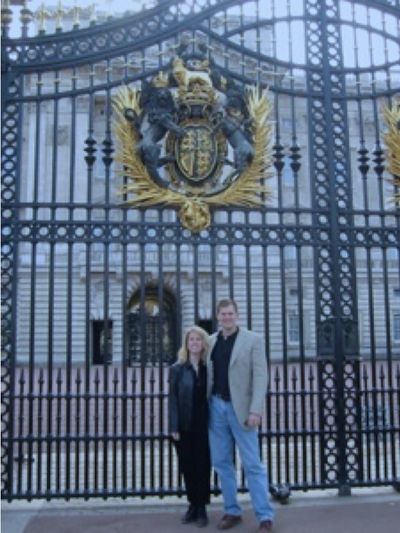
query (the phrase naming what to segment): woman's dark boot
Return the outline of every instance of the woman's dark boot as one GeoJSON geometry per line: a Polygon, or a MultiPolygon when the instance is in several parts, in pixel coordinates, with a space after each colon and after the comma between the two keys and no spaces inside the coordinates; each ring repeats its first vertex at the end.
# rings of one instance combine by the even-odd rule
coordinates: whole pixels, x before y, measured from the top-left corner
{"type": "Polygon", "coordinates": [[[205,505],[201,505],[197,507],[197,516],[196,523],[198,527],[205,527],[207,526],[209,521],[208,518],[205,505]]]}
{"type": "Polygon", "coordinates": [[[198,513],[198,509],[196,505],[190,504],[186,512],[183,516],[181,520],[182,523],[185,524],[195,522],[197,519],[198,513]]]}

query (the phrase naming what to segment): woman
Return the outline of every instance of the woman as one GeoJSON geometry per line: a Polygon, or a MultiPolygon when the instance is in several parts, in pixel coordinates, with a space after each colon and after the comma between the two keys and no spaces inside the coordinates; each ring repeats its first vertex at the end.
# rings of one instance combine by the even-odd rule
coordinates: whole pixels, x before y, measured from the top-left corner
{"type": "Polygon", "coordinates": [[[210,500],[210,456],[208,440],[208,405],[206,393],[206,382],[207,378],[206,359],[208,348],[208,335],[201,327],[193,326],[186,332],[183,345],[178,354],[177,362],[170,367],[169,380],[169,424],[172,437],[176,446],[180,467],[184,478],[189,506],[185,514],[182,518],[182,523],[189,523],[194,522],[200,527],[205,527],[208,523],[206,507],[210,500]]]}

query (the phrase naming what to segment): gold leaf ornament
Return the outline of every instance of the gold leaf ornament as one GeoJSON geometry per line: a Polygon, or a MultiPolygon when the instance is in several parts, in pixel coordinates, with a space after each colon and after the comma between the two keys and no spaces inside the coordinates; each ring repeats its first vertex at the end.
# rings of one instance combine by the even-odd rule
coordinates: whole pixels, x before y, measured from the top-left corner
{"type": "MultiPolygon", "coordinates": [[[[395,187],[400,188],[400,99],[398,99],[393,102],[391,107],[387,106],[384,107],[383,112],[385,120],[388,130],[384,136],[385,143],[388,149],[387,154],[388,170],[394,177],[391,181],[395,187]]],[[[400,194],[399,189],[397,191],[393,196],[393,200],[397,206],[400,206],[400,194]]]]}
{"type": "Polygon", "coordinates": [[[138,153],[137,148],[140,139],[138,132],[126,118],[124,114],[125,109],[132,109],[139,117],[141,112],[139,104],[139,92],[124,85],[113,99],[113,108],[115,116],[114,130],[118,141],[118,148],[115,161],[123,167],[117,173],[126,177],[128,181],[127,185],[122,187],[121,194],[126,195],[132,194],[135,197],[127,202],[126,205],[139,206],[146,207],[159,204],[174,205],[179,205],[180,195],[174,192],[161,187],[152,180],[138,153]]]}
{"type": "Polygon", "coordinates": [[[272,175],[268,170],[271,165],[270,141],[272,133],[272,124],[268,121],[272,106],[265,92],[256,87],[249,89],[246,96],[248,109],[252,122],[252,129],[254,153],[252,161],[232,183],[225,187],[220,187],[214,194],[201,189],[197,195],[191,188],[190,193],[161,186],[153,180],[141,159],[137,148],[140,141],[140,135],[131,122],[127,120],[124,113],[127,108],[134,110],[139,118],[141,111],[139,102],[140,92],[125,85],[112,100],[115,116],[115,131],[118,146],[115,160],[122,166],[118,173],[126,177],[127,183],[122,188],[121,193],[130,197],[124,204],[128,206],[145,207],[161,205],[179,208],[178,215],[184,227],[196,233],[208,227],[211,222],[210,208],[221,206],[235,206],[254,207],[263,205],[272,193],[264,181],[272,175]]]}
{"type": "Polygon", "coordinates": [[[204,201],[197,197],[192,199],[188,198],[182,206],[179,212],[179,216],[183,226],[194,232],[199,232],[210,225],[211,221],[211,214],[208,205],[204,201]]]}

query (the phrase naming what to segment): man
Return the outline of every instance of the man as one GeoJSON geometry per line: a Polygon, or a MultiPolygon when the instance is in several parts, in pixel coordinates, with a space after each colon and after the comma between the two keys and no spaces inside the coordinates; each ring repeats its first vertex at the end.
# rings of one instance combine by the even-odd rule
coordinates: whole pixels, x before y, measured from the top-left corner
{"type": "Polygon", "coordinates": [[[268,481],[265,467],[260,460],[257,429],[260,424],[267,386],[267,370],[264,347],[261,337],[246,329],[238,326],[238,310],[236,302],[230,298],[219,301],[217,308],[217,317],[221,330],[210,337],[210,350],[208,360],[208,393],[210,400],[210,417],[209,432],[212,464],[219,477],[224,501],[224,514],[217,527],[221,530],[229,529],[242,521],[241,508],[237,499],[236,473],[233,460],[233,445],[236,443],[245,473],[254,511],[259,524],[259,532],[272,532],[274,512],[269,500],[268,481]]]}

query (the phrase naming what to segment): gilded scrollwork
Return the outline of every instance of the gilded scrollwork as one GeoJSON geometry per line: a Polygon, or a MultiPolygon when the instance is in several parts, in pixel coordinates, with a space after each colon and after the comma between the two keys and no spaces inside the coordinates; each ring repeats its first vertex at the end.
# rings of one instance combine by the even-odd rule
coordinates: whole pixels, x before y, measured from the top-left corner
{"type": "Polygon", "coordinates": [[[393,176],[393,180],[392,181],[397,190],[394,195],[395,205],[400,206],[400,191],[399,193],[400,185],[400,100],[396,100],[391,107],[386,106],[384,109],[384,116],[388,129],[384,137],[387,148],[387,167],[389,171],[393,176]]]}
{"type": "Polygon", "coordinates": [[[213,62],[200,52],[192,55],[181,54],[172,60],[168,69],[160,72],[149,82],[144,82],[140,90],[127,87],[122,88],[113,100],[116,119],[115,131],[119,142],[117,160],[121,165],[121,173],[128,179],[123,191],[129,198],[127,205],[139,206],[170,205],[179,208],[179,216],[183,226],[194,232],[199,232],[211,223],[210,207],[231,205],[251,207],[262,205],[270,193],[265,184],[270,164],[269,142],[271,135],[271,125],[268,121],[271,105],[265,92],[255,87],[244,90],[234,82],[223,77],[213,62]]]}

